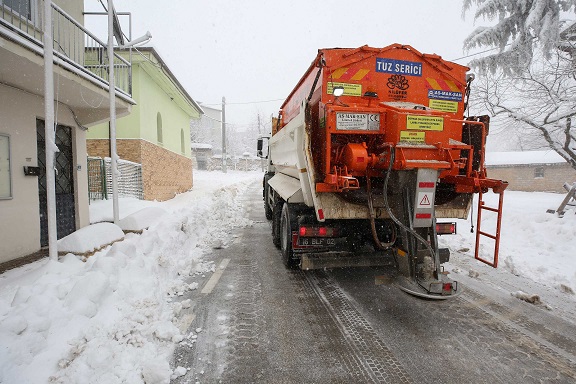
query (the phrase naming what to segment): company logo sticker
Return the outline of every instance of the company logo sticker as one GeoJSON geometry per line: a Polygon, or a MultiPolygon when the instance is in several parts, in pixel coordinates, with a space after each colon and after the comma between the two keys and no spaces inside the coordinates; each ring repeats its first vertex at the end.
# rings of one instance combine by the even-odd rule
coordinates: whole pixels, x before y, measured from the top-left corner
{"type": "Polygon", "coordinates": [[[409,76],[413,76],[422,77],[422,63],[416,62],[397,60],[380,58],[376,58],[376,72],[386,73],[409,76]]]}

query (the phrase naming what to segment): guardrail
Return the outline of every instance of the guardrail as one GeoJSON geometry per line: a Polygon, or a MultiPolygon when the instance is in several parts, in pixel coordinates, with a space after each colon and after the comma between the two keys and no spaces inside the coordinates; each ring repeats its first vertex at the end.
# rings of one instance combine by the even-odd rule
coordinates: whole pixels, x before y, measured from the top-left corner
{"type": "MultiPolygon", "coordinates": [[[[71,64],[76,68],[89,74],[109,84],[108,70],[109,61],[106,44],[88,30],[60,7],[52,3],[52,28],[54,55],[71,64]]],[[[8,2],[4,0],[0,0],[0,24],[16,33],[20,36],[43,48],[43,22],[42,4],[44,0],[38,0],[37,2],[17,1],[8,2]]],[[[129,96],[132,90],[131,77],[131,62],[115,53],[114,60],[115,85],[117,90],[129,96]]]]}

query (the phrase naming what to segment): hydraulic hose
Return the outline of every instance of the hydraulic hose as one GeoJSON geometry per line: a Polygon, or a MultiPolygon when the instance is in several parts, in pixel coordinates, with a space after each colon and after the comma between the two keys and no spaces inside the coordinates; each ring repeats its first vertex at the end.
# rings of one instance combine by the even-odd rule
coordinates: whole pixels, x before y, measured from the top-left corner
{"type": "Polygon", "coordinates": [[[385,250],[390,249],[392,245],[396,242],[397,235],[395,226],[392,226],[393,230],[392,239],[388,242],[382,243],[379,238],[376,230],[375,219],[375,215],[373,206],[373,202],[371,190],[371,181],[369,176],[367,174],[367,182],[368,204],[371,230],[374,242],[376,246],[379,250],[385,250]]]}
{"type": "Polygon", "coordinates": [[[399,226],[415,237],[419,241],[426,246],[433,260],[435,260],[435,253],[429,242],[422,237],[415,231],[411,228],[405,225],[399,220],[396,217],[393,213],[389,205],[388,198],[388,185],[390,176],[395,158],[395,154],[393,146],[389,143],[388,145],[390,152],[390,160],[385,178],[384,185],[384,204],[387,212],[391,219],[399,226]]]}

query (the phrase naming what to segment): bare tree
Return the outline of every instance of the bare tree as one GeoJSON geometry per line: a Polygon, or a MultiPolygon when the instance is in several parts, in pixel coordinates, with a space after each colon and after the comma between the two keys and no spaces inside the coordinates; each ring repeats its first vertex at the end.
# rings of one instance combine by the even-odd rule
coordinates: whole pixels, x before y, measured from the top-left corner
{"type": "Polygon", "coordinates": [[[499,133],[515,139],[521,149],[533,149],[547,147],[554,150],[576,169],[576,129],[572,127],[571,120],[576,114],[576,74],[571,55],[558,50],[547,59],[542,56],[536,56],[532,65],[520,74],[507,74],[502,70],[486,73],[481,77],[475,87],[475,96],[471,103],[479,103],[494,116],[502,117],[505,125],[499,133]]]}
{"type": "Polygon", "coordinates": [[[572,118],[576,113],[576,22],[561,20],[562,12],[575,12],[576,0],[464,0],[463,13],[475,5],[474,20],[487,19],[493,22],[490,27],[478,27],[464,42],[464,49],[487,47],[494,48],[488,54],[472,61],[469,65],[480,70],[477,100],[495,116],[502,117],[504,132],[515,140],[518,147],[528,149],[547,147],[554,150],[576,169],[576,131],[571,124],[572,118]]]}

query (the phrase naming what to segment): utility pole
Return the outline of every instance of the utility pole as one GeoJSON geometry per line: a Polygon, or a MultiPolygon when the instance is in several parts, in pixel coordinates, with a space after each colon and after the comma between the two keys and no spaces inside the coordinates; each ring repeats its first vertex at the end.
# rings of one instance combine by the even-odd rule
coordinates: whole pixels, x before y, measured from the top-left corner
{"type": "MultiPolygon", "coordinates": [[[[259,138],[261,138],[261,131],[260,127],[261,125],[261,121],[259,113],[258,114],[258,128],[259,138]]],[[[261,170],[263,173],[264,169],[264,160],[261,156],[260,160],[261,166],[261,170]]]]}
{"type": "Polygon", "coordinates": [[[118,171],[117,164],[116,133],[116,116],[115,93],[114,61],[113,40],[113,29],[114,11],[113,0],[108,0],[108,44],[107,51],[109,59],[109,97],[110,101],[109,105],[110,111],[110,147],[112,182],[113,218],[114,224],[118,224],[119,220],[118,184],[117,179],[117,175],[118,171]]]}
{"type": "Polygon", "coordinates": [[[57,149],[55,142],[55,124],[54,101],[53,51],[53,46],[51,1],[44,0],[44,65],[45,95],[44,99],[45,109],[45,142],[46,164],[46,179],[47,207],[49,259],[57,261],[58,257],[57,246],[57,234],[56,205],[54,160],[57,149]]]}
{"type": "Polygon", "coordinates": [[[226,148],[226,138],[225,107],[225,97],[222,97],[222,169],[223,173],[227,173],[226,148]]]}

